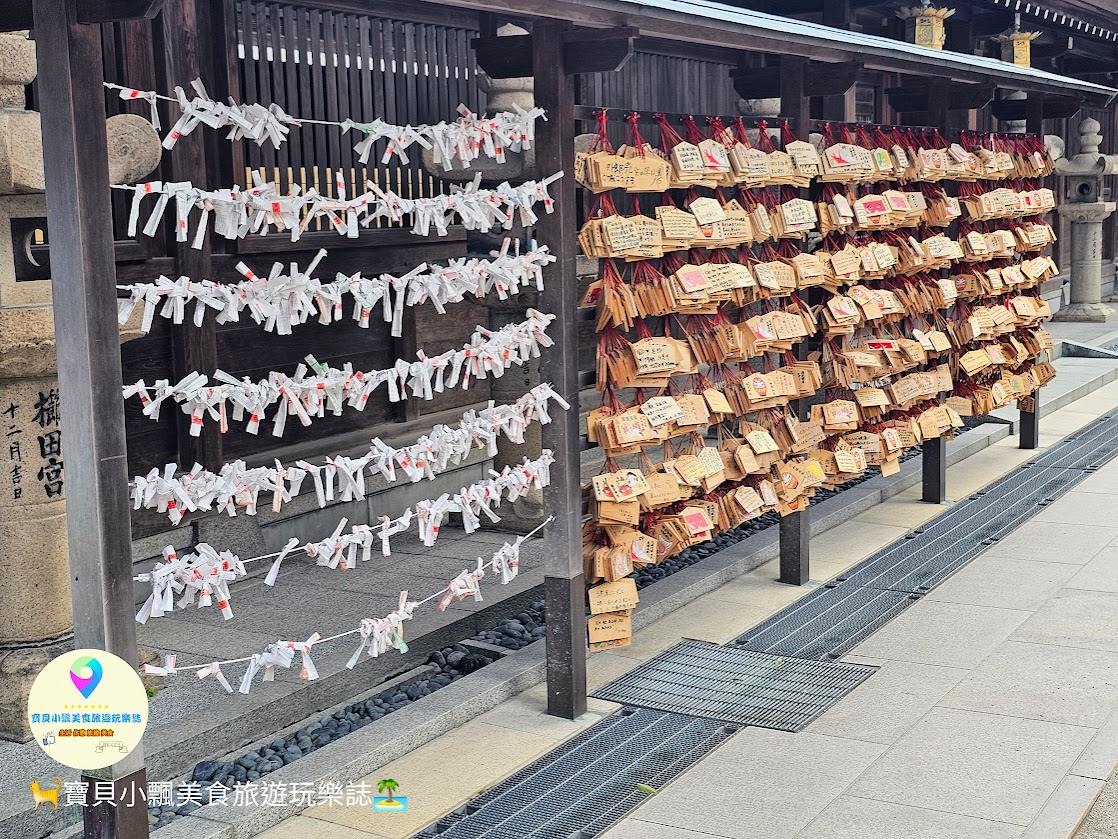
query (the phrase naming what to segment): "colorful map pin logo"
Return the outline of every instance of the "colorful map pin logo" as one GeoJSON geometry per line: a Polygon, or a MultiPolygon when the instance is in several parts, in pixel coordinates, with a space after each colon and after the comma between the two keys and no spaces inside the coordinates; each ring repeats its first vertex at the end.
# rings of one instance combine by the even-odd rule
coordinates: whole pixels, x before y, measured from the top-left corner
{"type": "Polygon", "coordinates": [[[82,656],[75,660],[70,669],[70,676],[74,685],[83,696],[88,699],[101,681],[103,673],[102,665],[97,659],[90,656],[82,656]]]}

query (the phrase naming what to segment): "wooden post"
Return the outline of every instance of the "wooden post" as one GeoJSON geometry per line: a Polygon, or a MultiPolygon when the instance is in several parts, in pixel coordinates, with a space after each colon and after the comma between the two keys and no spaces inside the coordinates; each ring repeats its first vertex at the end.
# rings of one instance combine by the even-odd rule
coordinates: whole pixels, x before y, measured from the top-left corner
{"type": "MultiPolygon", "coordinates": [[[[779,581],[790,585],[803,585],[810,579],[810,508],[781,517],[779,531],[779,581]]],[[[803,58],[785,55],[780,58],[780,79],[781,117],[789,120],[792,131],[802,140],[807,140],[810,130],[810,101],[806,95],[805,82],[807,61],[803,58]]],[[[799,398],[791,408],[803,420],[808,416],[810,401],[799,398]]],[[[810,348],[806,340],[797,346],[797,356],[804,360],[810,348]]]]}
{"type": "MultiPolygon", "coordinates": [[[[154,25],[155,54],[160,61],[157,72],[161,89],[169,91],[192,80],[203,76],[199,51],[199,20],[197,0],[167,0],[154,25]]],[[[208,316],[201,327],[197,327],[188,319],[185,324],[171,325],[173,374],[177,381],[196,371],[210,376],[217,368],[216,320],[208,316]]],[[[177,433],[179,464],[188,471],[196,462],[211,470],[218,471],[223,464],[221,435],[217,423],[205,422],[199,436],[190,436],[190,415],[174,410],[177,433]]],[[[176,182],[189,181],[200,187],[213,186],[208,176],[206,148],[207,139],[214,139],[215,132],[198,130],[178,139],[173,154],[167,155],[168,179],[176,182]]],[[[169,239],[170,252],[175,256],[175,273],[198,281],[212,277],[211,245],[208,235],[201,249],[193,249],[190,241],[176,242],[173,236],[169,239]]]]}
{"type": "Polygon", "coordinates": [[[550,382],[571,407],[542,429],[544,447],[553,451],[552,483],[545,491],[545,507],[557,519],[546,528],[544,537],[545,565],[547,694],[549,714],[574,719],[586,711],[586,665],[587,635],[585,583],[581,549],[581,507],[579,421],[577,287],[575,269],[576,231],[576,196],[573,170],[575,129],[573,79],[565,73],[562,22],[537,20],[532,24],[532,46],[535,104],[545,110],[548,120],[536,137],[536,159],[540,178],[561,170],[566,174],[549,190],[556,204],[553,214],[541,213],[534,235],[554,253],[558,260],[545,270],[545,290],[540,297],[540,310],[557,316],[549,331],[557,344],[541,353],[540,366],[541,381],[550,382]]]}
{"type": "Polygon", "coordinates": [[[789,120],[790,129],[802,140],[807,140],[810,133],[810,101],[805,95],[805,78],[807,59],[798,56],[782,55],[780,61],[780,82],[781,116],[789,120]]]}
{"type": "Polygon", "coordinates": [[[928,440],[922,442],[922,501],[937,504],[943,503],[946,499],[946,439],[942,436],[928,440]]]}
{"type": "MultiPolygon", "coordinates": [[[[840,94],[831,94],[822,96],[822,119],[835,122],[853,122],[855,117],[855,86],[840,94]]],[[[849,29],[853,19],[850,0],[832,0],[823,4],[823,25],[845,30],[849,29]]],[[[806,133],[801,139],[808,140],[806,133]]]]}
{"type": "MultiPolygon", "coordinates": [[[[100,27],[77,23],[77,0],[35,0],[34,17],[51,255],[53,298],[65,457],[68,541],[76,647],[103,649],[135,665],[137,655],[133,600],[129,498],[116,301],[100,27]]],[[[148,836],[147,807],[101,804],[84,808],[85,837],[104,839],[138,839],[148,836]]],[[[111,779],[119,792],[129,791],[139,803],[147,792],[142,746],[138,747],[98,778],[83,776],[85,781],[111,779]]]]}
{"type": "MultiPolygon", "coordinates": [[[[1033,405],[1031,410],[1019,410],[1019,448],[1027,450],[1039,449],[1040,396],[1039,388],[1026,403],[1033,405]]],[[[1026,104],[1026,134],[1043,135],[1044,101],[1044,95],[1030,91],[1027,95],[1026,104]]]]}

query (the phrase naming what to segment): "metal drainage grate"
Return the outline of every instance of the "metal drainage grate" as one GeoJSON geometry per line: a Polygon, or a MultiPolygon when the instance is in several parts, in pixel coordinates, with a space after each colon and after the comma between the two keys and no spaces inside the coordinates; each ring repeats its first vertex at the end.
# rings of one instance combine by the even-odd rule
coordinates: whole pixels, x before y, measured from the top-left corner
{"type": "Polygon", "coordinates": [[[840,576],[838,580],[850,585],[907,592],[924,593],[974,557],[988,546],[1006,535],[1053,500],[1066,492],[1085,475],[1073,470],[1032,466],[1019,469],[999,482],[956,505],[932,522],[883,549],[840,576]]]}
{"type": "Polygon", "coordinates": [[[604,831],[647,797],[636,784],[659,788],[718,746],[738,729],[718,721],[646,709],[623,708],[499,784],[450,815],[420,832],[417,836],[450,839],[589,839],[604,831]]]}
{"type": "Polygon", "coordinates": [[[1118,414],[1107,414],[1043,452],[1017,470],[956,505],[929,524],[915,530],[853,567],[829,586],[816,591],[739,637],[734,644],[751,650],[810,658],[835,658],[850,649],[960,567],[1075,486],[1091,472],[1118,455],[1118,414]]]}
{"type": "Polygon", "coordinates": [[[841,585],[818,588],[785,609],[757,625],[732,642],[735,646],[759,652],[821,660],[837,658],[912,604],[918,598],[908,593],[841,585]]]}
{"type": "Polygon", "coordinates": [[[876,668],[859,665],[797,659],[687,639],[595,692],[595,698],[648,708],[791,732],[798,731],[872,674],[876,668]]]}
{"type": "Polygon", "coordinates": [[[1047,450],[1033,462],[1039,465],[1077,469],[1094,469],[1102,465],[1118,454],[1118,422],[1113,422],[1114,415],[1106,415],[1047,450]]]}

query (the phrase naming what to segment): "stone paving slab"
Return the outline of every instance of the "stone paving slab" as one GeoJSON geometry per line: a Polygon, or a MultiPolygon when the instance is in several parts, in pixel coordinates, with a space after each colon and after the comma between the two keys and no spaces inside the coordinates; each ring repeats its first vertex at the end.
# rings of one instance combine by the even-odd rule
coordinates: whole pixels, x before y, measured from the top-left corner
{"type": "Polygon", "coordinates": [[[882,660],[848,656],[843,661],[872,664],[881,668],[873,676],[814,721],[806,730],[811,733],[871,741],[889,745],[898,740],[968,675],[969,670],[907,662],[886,662],[882,660]]]}
{"type": "Polygon", "coordinates": [[[1012,610],[924,600],[916,604],[920,609],[911,607],[883,627],[855,649],[859,655],[949,667],[973,668],[979,664],[1016,631],[1033,614],[1023,610],[1012,610]]]}
{"type": "Polygon", "coordinates": [[[1098,728],[1106,723],[1114,708],[1118,708],[1118,653],[1011,641],[1002,645],[939,703],[946,707],[1098,728]]]}
{"type": "Polygon", "coordinates": [[[935,809],[921,808],[844,795],[833,802],[799,835],[800,839],[1019,839],[1020,827],[1016,825],[964,816],[935,809]]]}
{"type": "Polygon", "coordinates": [[[1070,589],[1065,589],[1020,626],[1013,635],[1013,640],[1087,649],[1118,651],[1118,594],[1070,589]]]}
{"type": "Polygon", "coordinates": [[[1109,522],[1113,520],[1108,517],[1089,524],[1074,524],[1057,521],[1041,521],[1034,519],[1022,524],[1010,534],[986,550],[981,556],[992,558],[1028,558],[1045,562],[1085,565],[1118,537],[1118,519],[1113,526],[1109,522]]]}
{"type": "MultiPolygon", "coordinates": [[[[758,728],[745,728],[638,808],[639,820],[739,839],[789,839],[799,832],[887,749],[884,745],[807,733],[794,734],[758,728]]],[[[611,830],[602,839],[613,839],[611,830]]]]}
{"type": "Polygon", "coordinates": [[[847,790],[850,795],[1025,826],[1031,822],[1093,736],[1092,728],[939,707],[933,709],[847,790]]]}
{"type": "Polygon", "coordinates": [[[1061,588],[1069,585],[1078,572],[1075,565],[982,555],[962,568],[927,595],[928,600],[976,606],[986,606],[1004,609],[1034,611],[1039,608],[1061,588]]]}

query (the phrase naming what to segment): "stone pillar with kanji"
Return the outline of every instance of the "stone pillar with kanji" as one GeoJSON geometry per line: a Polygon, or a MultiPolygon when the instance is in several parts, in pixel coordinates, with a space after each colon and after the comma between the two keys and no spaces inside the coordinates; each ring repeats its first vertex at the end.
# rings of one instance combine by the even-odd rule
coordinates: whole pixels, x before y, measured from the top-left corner
{"type": "MultiPolygon", "coordinates": [[[[17,740],[30,739],[26,703],[32,681],[49,660],[74,647],[66,518],[66,449],[61,430],[54,322],[48,255],[49,250],[39,114],[25,109],[25,88],[36,75],[35,44],[23,33],[0,33],[0,737],[17,740]]],[[[159,161],[159,138],[139,116],[123,115],[110,119],[110,169],[118,180],[148,173],[159,161]]],[[[131,323],[122,332],[122,340],[140,335],[131,323]]]]}
{"type": "Polygon", "coordinates": [[[65,510],[65,457],[62,444],[50,279],[29,279],[35,272],[23,270],[36,263],[32,248],[46,215],[38,114],[24,109],[24,86],[33,80],[36,66],[34,44],[20,33],[0,35],[0,438],[0,613],[0,734],[11,739],[27,739],[26,698],[32,679],[51,658],[71,647],[72,623],[65,510]]]}

